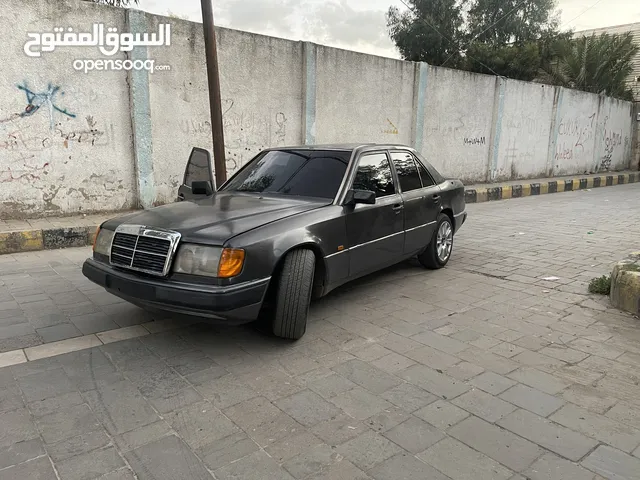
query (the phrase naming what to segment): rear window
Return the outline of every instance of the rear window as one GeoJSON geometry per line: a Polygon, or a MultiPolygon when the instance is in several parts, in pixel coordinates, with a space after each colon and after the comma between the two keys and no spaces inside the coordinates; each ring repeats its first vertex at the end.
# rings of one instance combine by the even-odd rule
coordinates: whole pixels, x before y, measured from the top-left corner
{"type": "Polygon", "coordinates": [[[295,196],[306,196],[333,199],[337,193],[347,168],[351,152],[345,151],[313,150],[274,150],[264,152],[254,159],[233,178],[229,182],[221,191],[227,191],[261,193],[274,193],[295,196]]]}

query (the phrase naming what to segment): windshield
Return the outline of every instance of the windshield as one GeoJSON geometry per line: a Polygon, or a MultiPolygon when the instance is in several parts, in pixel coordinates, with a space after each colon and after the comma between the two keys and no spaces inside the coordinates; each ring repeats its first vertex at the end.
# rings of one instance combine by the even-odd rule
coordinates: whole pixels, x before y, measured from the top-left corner
{"type": "Polygon", "coordinates": [[[287,150],[285,151],[267,151],[260,155],[234,177],[220,191],[226,191],[262,193],[275,193],[287,195],[317,197],[331,199],[335,197],[346,170],[351,152],[345,151],[311,150],[287,150]]]}

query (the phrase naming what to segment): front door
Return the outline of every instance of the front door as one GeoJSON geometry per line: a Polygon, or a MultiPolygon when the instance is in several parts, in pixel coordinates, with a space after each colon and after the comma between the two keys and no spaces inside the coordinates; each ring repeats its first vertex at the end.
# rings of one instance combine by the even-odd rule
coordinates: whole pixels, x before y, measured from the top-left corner
{"type": "Polygon", "coordinates": [[[376,195],[376,204],[357,204],[351,207],[346,220],[349,247],[350,265],[349,275],[352,279],[392,265],[402,259],[403,251],[403,206],[401,197],[396,188],[395,181],[388,157],[385,152],[365,153],[359,158],[355,178],[351,188],[374,191],[376,195]]]}
{"type": "Polygon", "coordinates": [[[391,151],[390,155],[397,175],[402,197],[404,204],[404,228],[405,232],[404,253],[408,255],[415,254],[426,246],[431,239],[435,230],[437,217],[441,209],[440,189],[435,183],[426,170],[414,157],[409,151],[391,151]]]}
{"type": "Polygon", "coordinates": [[[177,201],[194,200],[205,198],[213,193],[213,186],[214,184],[210,153],[206,150],[194,146],[190,155],[185,171],[182,184],[179,188],[177,201]]]}

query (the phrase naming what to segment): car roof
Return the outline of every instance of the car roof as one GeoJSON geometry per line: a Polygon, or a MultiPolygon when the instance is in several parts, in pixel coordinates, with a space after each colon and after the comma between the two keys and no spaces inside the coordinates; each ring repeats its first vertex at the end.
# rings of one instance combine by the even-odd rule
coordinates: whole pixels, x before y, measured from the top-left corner
{"type": "Polygon", "coordinates": [[[361,143],[337,143],[333,144],[324,144],[302,145],[294,146],[272,147],[267,150],[329,150],[352,151],[358,149],[391,149],[395,148],[412,149],[408,145],[398,144],[361,143]]]}

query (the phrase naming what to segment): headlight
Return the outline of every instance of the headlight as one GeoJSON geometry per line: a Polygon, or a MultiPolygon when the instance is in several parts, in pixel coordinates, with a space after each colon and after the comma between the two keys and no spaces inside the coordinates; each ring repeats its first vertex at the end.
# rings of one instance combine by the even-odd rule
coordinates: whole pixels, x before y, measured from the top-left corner
{"type": "Polygon", "coordinates": [[[102,229],[99,228],[94,242],[93,251],[106,256],[110,256],[111,250],[111,246],[113,238],[115,232],[110,230],[102,229]]]}
{"type": "Polygon", "coordinates": [[[182,244],[179,248],[174,264],[173,271],[176,273],[224,278],[229,278],[238,275],[242,270],[244,259],[244,250],[186,244],[182,244]]]}

